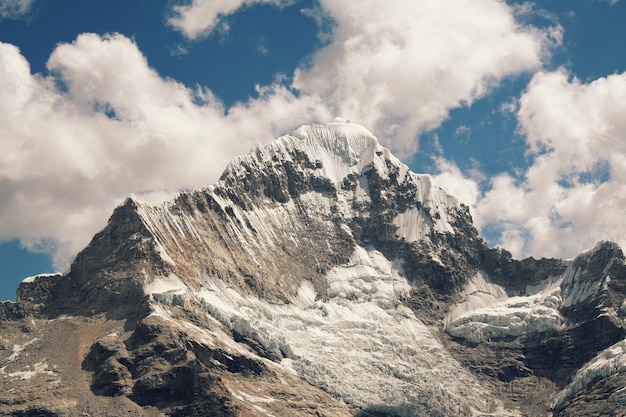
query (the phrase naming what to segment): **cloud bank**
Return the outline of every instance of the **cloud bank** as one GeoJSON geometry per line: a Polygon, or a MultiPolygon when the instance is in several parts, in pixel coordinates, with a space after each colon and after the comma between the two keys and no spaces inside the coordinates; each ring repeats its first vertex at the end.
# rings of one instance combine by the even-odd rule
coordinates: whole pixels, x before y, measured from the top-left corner
{"type": "MultiPolygon", "coordinates": [[[[326,19],[332,19],[331,33],[319,34],[330,43],[311,57],[310,65],[295,70],[291,88],[306,96],[318,96],[333,113],[344,115],[385,136],[390,147],[400,156],[409,158],[417,151],[418,143],[416,136],[439,125],[453,108],[468,105],[485,95],[504,78],[539,69],[551,48],[561,40],[560,28],[554,27],[543,31],[517,23],[514,9],[497,0],[450,0],[445,2],[429,0],[412,1],[396,0],[382,4],[376,0],[349,2],[322,0],[316,13],[305,11],[319,22],[321,32],[327,30],[326,19]]],[[[168,22],[190,40],[211,34],[225,18],[240,8],[257,4],[285,5],[289,0],[241,0],[225,2],[194,0],[190,5],[174,7],[175,15],[168,22]]]]}
{"type": "Polygon", "coordinates": [[[296,69],[294,87],[304,93],[321,95],[335,112],[359,121],[388,140],[388,146],[402,157],[410,157],[416,152],[418,144],[416,136],[439,125],[453,108],[468,105],[486,94],[504,78],[539,68],[550,45],[559,39],[551,32],[544,32],[517,24],[512,10],[504,2],[463,0],[441,1],[391,1],[384,4],[374,0],[345,3],[322,0],[321,6],[336,22],[331,44],[314,54],[311,67],[296,69]]]}
{"type": "Polygon", "coordinates": [[[532,163],[521,180],[516,180],[506,173],[492,179],[490,190],[477,202],[475,212],[482,227],[494,226],[504,229],[499,244],[512,250],[516,255],[539,254],[555,256],[570,256],[594,245],[598,239],[611,239],[626,247],[626,226],[623,220],[626,216],[626,121],[626,73],[609,75],[586,84],[562,70],[537,73],[519,100],[517,115],[520,131],[526,138],[532,163]]]}
{"type": "MultiPolygon", "coordinates": [[[[585,86],[563,72],[542,72],[542,66],[563,35],[559,26],[540,29],[520,23],[513,8],[498,0],[413,0],[344,2],[321,0],[319,12],[335,21],[331,32],[319,33],[329,42],[293,73],[289,86],[281,81],[257,88],[257,96],[227,108],[206,86],[193,88],[157,74],[134,41],[120,34],[81,34],[74,42],[58,45],[49,58],[46,74],[31,74],[29,64],[14,45],[0,44],[0,90],[11,92],[0,96],[0,143],[5,150],[0,156],[0,240],[18,237],[29,249],[53,252],[57,268],[65,269],[73,256],[105,222],[113,207],[133,192],[143,199],[161,199],[178,191],[214,183],[229,159],[304,123],[327,121],[338,115],[360,122],[380,137],[383,144],[408,159],[417,151],[419,134],[439,126],[453,108],[468,105],[487,94],[505,78],[529,72],[537,73],[517,105],[520,131],[526,134],[534,163],[521,181],[504,174],[493,179],[487,191],[481,191],[479,174],[469,179],[451,161],[439,160],[440,181],[472,206],[479,227],[502,227],[501,243],[519,255],[549,249],[557,255],[572,249],[558,239],[569,239],[572,231],[593,241],[606,226],[600,218],[578,229],[583,219],[603,204],[607,217],[620,213],[619,199],[609,214],[605,197],[623,191],[618,181],[623,165],[617,151],[608,152],[599,143],[616,147],[624,127],[611,103],[619,98],[623,77],[616,75],[585,86]],[[575,126],[568,124],[560,105],[581,111],[575,126]],[[571,145],[587,146],[584,159],[571,145]],[[573,167],[563,161],[578,155],[573,167]],[[585,106],[595,106],[593,112],[584,111],[585,106]]],[[[287,1],[193,1],[185,6],[174,6],[168,23],[191,41],[211,34],[230,15],[257,2],[283,6],[287,1]]]]}
{"type": "Polygon", "coordinates": [[[266,141],[291,128],[296,120],[324,120],[331,117],[317,101],[306,97],[296,99],[283,85],[270,85],[260,89],[258,98],[226,109],[210,91],[201,88],[193,90],[171,79],[164,79],[151,68],[135,43],[122,35],[82,34],[72,44],[60,44],[50,57],[47,66],[51,75],[31,74],[28,62],[14,45],[0,43],[0,90],[6,93],[0,96],[0,141],[3,151],[0,155],[0,240],[18,237],[28,249],[52,252],[57,267],[66,269],[69,261],[105,223],[113,208],[132,192],[147,200],[163,199],[179,191],[209,184],[215,181],[229,160],[234,156],[248,151],[255,143],[266,141]]]}

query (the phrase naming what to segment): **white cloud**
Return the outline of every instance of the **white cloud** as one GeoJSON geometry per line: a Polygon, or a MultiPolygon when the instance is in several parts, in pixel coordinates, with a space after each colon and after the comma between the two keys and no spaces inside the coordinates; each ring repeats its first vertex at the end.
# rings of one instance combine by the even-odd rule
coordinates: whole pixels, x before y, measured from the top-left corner
{"type": "Polygon", "coordinates": [[[265,37],[261,36],[260,35],[257,39],[257,50],[259,54],[263,55],[267,55],[270,53],[270,49],[267,45],[265,37]]]}
{"type": "Polygon", "coordinates": [[[459,125],[459,127],[455,130],[454,135],[455,139],[460,143],[466,144],[469,143],[471,136],[472,131],[471,127],[464,125],[459,125]]]}
{"type": "Polygon", "coordinates": [[[595,244],[598,240],[610,239],[626,247],[626,174],[626,118],[626,74],[616,74],[584,84],[563,70],[552,72],[541,72],[535,75],[528,88],[519,101],[518,119],[520,130],[526,137],[530,147],[529,156],[534,160],[520,183],[505,174],[493,179],[491,188],[475,208],[480,226],[495,225],[505,231],[499,243],[518,256],[527,255],[569,257],[595,244]]]}
{"type": "Polygon", "coordinates": [[[439,173],[434,176],[435,181],[449,193],[458,199],[462,203],[472,208],[476,203],[480,195],[479,179],[465,176],[454,162],[447,160],[442,157],[436,159],[437,168],[439,173]]]}
{"type": "Polygon", "coordinates": [[[386,144],[402,156],[409,157],[417,150],[417,135],[436,126],[444,120],[452,108],[470,104],[476,99],[483,96],[504,77],[540,68],[545,53],[551,42],[558,42],[554,27],[545,32],[522,26],[516,22],[513,10],[503,2],[492,0],[456,0],[444,2],[431,0],[391,1],[382,5],[380,1],[340,2],[324,0],[320,4],[335,22],[332,42],[314,55],[311,68],[299,68],[295,74],[294,87],[304,94],[322,96],[334,112],[358,121],[388,140],[386,144]]]}
{"type": "Polygon", "coordinates": [[[173,6],[173,16],[168,19],[168,24],[181,32],[188,39],[193,40],[210,35],[222,23],[224,23],[222,19],[234,13],[243,7],[249,6],[255,4],[270,4],[278,6],[289,4],[293,0],[192,0],[190,4],[173,6]]]}
{"type": "MultiPolygon", "coordinates": [[[[258,97],[227,108],[208,88],[191,89],[175,80],[164,78],[154,71],[133,41],[121,35],[82,34],[71,44],[59,44],[48,60],[49,75],[30,74],[29,64],[14,46],[0,43],[0,91],[11,93],[0,97],[0,240],[18,237],[29,247],[53,251],[57,263],[61,268],[103,224],[115,205],[132,193],[154,198],[214,182],[229,159],[302,123],[329,120],[339,114],[370,127],[391,149],[409,158],[417,148],[417,136],[444,120],[452,108],[465,105],[488,93],[502,78],[540,68],[546,50],[555,39],[551,31],[544,32],[517,24],[513,10],[500,0],[424,0],[341,2],[323,0],[320,7],[335,21],[329,44],[311,57],[310,67],[295,69],[294,86],[286,86],[281,78],[271,85],[257,87],[258,97]]],[[[221,18],[257,1],[194,1],[187,6],[176,6],[170,24],[191,39],[206,35],[220,25],[221,18]]],[[[463,201],[476,201],[477,190],[468,178],[458,179],[458,167],[442,165],[440,180],[458,189],[463,201]]],[[[281,5],[286,1],[268,0],[262,2],[281,5]]]]}
{"type": "Polygon", "coordinates": [[[99,36],[83,33],[74,43],[58,45],[47,64],[53,76],[32,75],[27,61],[14,46],[0,43],[0,90],[7,93],[0,96],[0,207],[0,240],[19,237],[28,248],[53,251],[59,268],[66,267],[68,261],[104,223],[115,205],[132,193],[151,196],[164,195],[214,182],[232,156],[248,151],[255,143],[266,141],[305,122],[330,118],[318,101],[297,97],[279,84],[259,88],[259,98],[227,109],[207,90],[191,90],[172,79],[163,79],[149,65],[132,40],[120,35],[99,36]]]}
{"type": "MultiPolygon", "coordinates": [[[[310,66],[296,69],[292,86],[302,96],[319,97],[333,113],[343,115],[363,124],[387,140],[386,144],[403,157],[410,157],[417,151],[419,134],[440,124],[451,109],[469,104],[486,94],[505,77],[539,69],[549,49],[560,42],[562,29],[557,25],[541,30],[518,23],[515,17],[519,11],[498,0],[453,0],[445,2],[430,0],[395,0],[383,4],[379,1],[341,2],[322,0],[318,9],[302,11],[316,20],[321,30],[331,30],[332,34],[320,35],[330,43],[312,57],[310,66]]],[[[175,14],[168,22],[192,40],[212,32],[219,24],[221,18],[253,3],[284,5],[290,2],[282,0],[264,0],[208,1],[194,0],[190,5],[173,7],[175,14]]]]}
{"type": "Polygon", "coordinates": [[[0,0],[0,21],[6,19],[18,19],[23,17],[30,13],[35,3],[35,0],[0,0]]]}
{"type": "Polygon", "coordinates": [[[318,28],[318,38],[322,44],[328,44],[332,39],[332,31],[335,25],[334,21],[330,15],[327,11],[323,9],[319,3],[315,3],[312,8],[306,8],[301,10],[301,13],[306,16],[313,19],[315,21],[318,28]]]}

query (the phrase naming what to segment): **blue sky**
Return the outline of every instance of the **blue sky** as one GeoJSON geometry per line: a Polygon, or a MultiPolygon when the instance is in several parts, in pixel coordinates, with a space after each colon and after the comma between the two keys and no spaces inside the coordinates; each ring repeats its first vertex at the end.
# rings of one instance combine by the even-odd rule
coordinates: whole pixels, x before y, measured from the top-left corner
{"type": "Polygon", "coordinates": [[[477,226],[490,243],[510,250],[516,256],[571,256],[605,238],[625,244],[626,172],[626,2],[622,0],[523,1],[473,0],[411,0],[343,2],[327,0],[137,1],[88,1],[0,0],[0,174],[0,299],[14,299],[17,285],[26,276],[58,270],[66,272],[74,255],[101,229],[115,206],[131,193],[148,201],[160,201],[176,192],[213,183],[231,158],[305,123],[325,122],[338,115],[364,125],[416,172],[433,174],[439,183],[470,206],[477,226]]]}

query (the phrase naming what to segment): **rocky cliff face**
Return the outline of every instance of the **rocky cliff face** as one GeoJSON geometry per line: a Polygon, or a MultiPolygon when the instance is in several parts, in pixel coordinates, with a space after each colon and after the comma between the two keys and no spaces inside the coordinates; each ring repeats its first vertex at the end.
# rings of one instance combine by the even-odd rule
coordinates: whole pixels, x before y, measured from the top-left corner
{"type": "Polygon", "coordinates": [[[29,278],[18,288],[18,302],[0,305],[0,415],[128,415],[297,416],[542,415],[592,415],[609,410],[616,415],[626,412],[621,372],[626,367],[624,333],[626,265],[620,248],[606,241],[572,260],[536,259],[515,260],[505,251],[488,248],[472,225],[468,209],[434,183],[430,176],[414,174],[362,127],[345,122],[304,127],[233,160],[217,184],[182,195],[160,205],[149,205],[131,198],[115,210],[106,228],[77,256],[69,274],[29,278]]]}

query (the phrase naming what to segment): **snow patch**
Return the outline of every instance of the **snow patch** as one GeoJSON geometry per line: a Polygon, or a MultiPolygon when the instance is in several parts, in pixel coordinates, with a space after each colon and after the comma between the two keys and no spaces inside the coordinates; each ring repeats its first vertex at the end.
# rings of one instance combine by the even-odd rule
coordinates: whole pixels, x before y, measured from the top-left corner
{"type": "Polygon", "coordinates": [[[176,265],[174,261],[169,255],[160,243],[157,241],[155,245],[155,248],[158,254],[162,260],[172,266],[176,265]]]}
{"type": "MultiPolygon", "coordinates": [[[[211,317],[208,318],[213,323],[206,323],[212,325],[207,327],[200,327],[188,321],[173,319],[167,305],[159,303],[152,303],[152,311],[149,317],[156,317],[168,322],[172,326],[179,329],[183,333],[187,335],[194,340],[213,349],[221,346],[226,345],[228,349],[241,355],[245,355],[249,354],[249,350],[233,340],[231,335],[223,331],[219,322],[211,317]]],[[[190,297],[190,293],[184,293],[182,297],[190,297]]]]}
{"type": "Polygon", "coordinates": [[[350,174],[355,174],[359,175],[371,165],[376,164],[377,156],[376,152],[382,152],[382,148],[374,135],[361,125],[350,123],[330,123],[323,125],[305,125],[295,130],[291,134],[277,139],[276,144],[285,148],[294,148],[303,150],[311,159],[320,161],[319,174],[330,179],[337,184],[350,174]]]}
{"type": "Polygon", "coordinates": [[[568,267],[568,268],[564,274],[564,278],[561,286],[563,302],[563,306],[574,306],[583,302],[598,292],[602,287],[603,280],[593,280],[587,279],[588,272],[579,268],[575,268],[574,263],[568,267]]]}
{"type": "Polygon", "coordinates": [[[408,242],[415,242],[420,240],[427,235],[430,230],[432,223],[423,214],[419,209],[412,208],[400,214],[393,219],[393,224],[398,227],[396,234],[398,237],[403,238],[408,242]]]}
{"type": "Polygon", "coordinates": [[[13,345],[12,349],[12,353],[9,357],[5,358],[2,362],[5,363],[5,364],[15,360],[21,353],[25,348],[39,340],[38,338],[33,338],[27,342],[22,345],[16,344],[13,345]]]}
{"type": "Polygon", "coordinates": [[[246,401],[256,403],[271,403],[275,401],[275,399],[268,397],[261,397],[248,394],[242,391],[234,391],[236,392],[231,391],[234,397],[241,401],[246,401]]]}
{"type": "Polygon", "coordinates": [[[24,283],[33,283],[38,280],[42,279],[55,278],[60,277],[63,275],[61,273],[57,272],[55,273],[51,273],[39,274],[37,275],[24,278],[21,282],[24,283]]]}
{"type": "Polygon", "coordinates": [[[175,274],[170,274],[166,276],[157,277],[144,286],[144,293],[149,295],[158,302],[170,305],[184,305],[185,299],[186,299],[185,294],[187,291],[187,287],[175,274]]]}
{"type": "Polygon", "coordinates": [[[507,299],[508,295],[503,287],[489,281],[485,273],[479,271],[467,284],[462,293],[462,299],[449,313],[445,319],[446,327],[460,317],[470,315],[474,312],[494,305],[507,299]]]}
{"type": "Polygon", "coordinates": [[[18,371],[6,374],[6,377],[14,379],[28,380],[35,376],[39,374],[51,375],[55,375],[53,371],[48,370],[48,366],[46,362],[40,361],[32,366],[26,365],[27,370],[23,371],[18,371]]]}
{"type": "Polygon", "coordinates": [[[174,292],[185,291],[187,287],[177,276],[173,274],[169,274],[168,276],[161,276],[154,279],[150,282],[144,286],[144,294],[161,294],[174,291],[174,292]]]}
{"type": "Polygon", "coordinates": [[[420,175],[409,172],[405,175],[411,175],[418,187],[419,195],[415,198],[421,202],[421,206],[417,208],[413,207],[397,215],[393,222],[398,228],[396,232],[397,236],[404,239],[409,242],[415,242],[421,240],[433,230],[440,233],[454,233],[453,222],[455,220],[451,214],[460,208],[460,204],[456,198],[449,195],[440,187],[436,184],[430,175],[420,175]]]}
{"type": "Polygon", "coordinates": [[[333,298],[372,302],[382,309],[394,308],[398,303],[398,298],[407,294],[411,288],[407,281],[401,274],[399,261],[390,262],[379,252],[375,250],[367,251],[365,248],[358,246],[350,259],[351,263],[348,267],[335,267],[327,275],[327,279],[330,285],[329,296],[333,298]]]}

